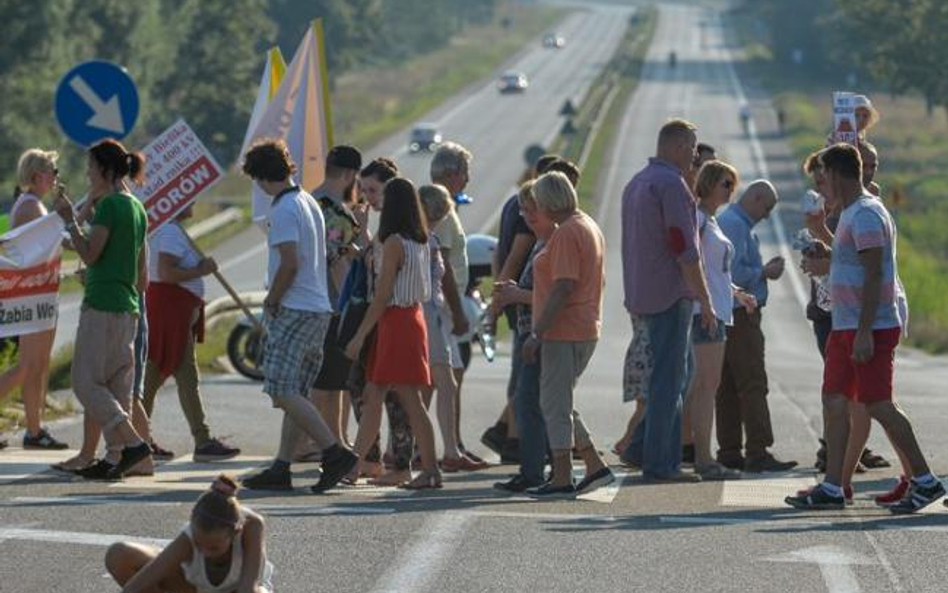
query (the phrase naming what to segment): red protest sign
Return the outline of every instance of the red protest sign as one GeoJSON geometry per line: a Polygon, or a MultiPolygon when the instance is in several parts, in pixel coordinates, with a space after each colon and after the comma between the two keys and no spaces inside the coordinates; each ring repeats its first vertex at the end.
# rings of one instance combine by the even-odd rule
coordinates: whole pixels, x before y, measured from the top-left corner
{"type": "Polygon", "coordinates": [[[143,152],[146,160],[146,184],[141,196],[148,215],[149,235],[175,217],[192,204],[200,193],[213,185],[223,177],[223,170],[187,123],[182,118],[146,146],[143,152]]]}

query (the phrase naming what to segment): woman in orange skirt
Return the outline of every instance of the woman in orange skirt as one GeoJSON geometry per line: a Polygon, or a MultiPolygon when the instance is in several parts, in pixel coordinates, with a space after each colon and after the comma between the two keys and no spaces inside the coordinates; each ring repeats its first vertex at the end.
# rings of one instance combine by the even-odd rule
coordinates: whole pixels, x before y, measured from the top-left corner
{"type": "Polygon", "coordinates": [[[422,388],[430,385],[427,337],[422,304],[430,298],[431,288],[428,234],[417,193],[411,182],[403,178],[394,178],[385,185],[383,206],[377,239],[381,244],[375,263],[377,276],[374,297],[358,330],[346,349],[347,356],[354,360],[361,351],[369,334],[377,327],[376,335],[369,354],[363,408],[354,450],[360,457],[360,462],[350,475],[358,477],[362,460],[378,435],[384,396],[389,391],[395,391],[406,412],[421,455],[422,473],[400,487],[411,489],[441,488],[441,476],[437,465],[433,428],[422,399],[422,388]]]}

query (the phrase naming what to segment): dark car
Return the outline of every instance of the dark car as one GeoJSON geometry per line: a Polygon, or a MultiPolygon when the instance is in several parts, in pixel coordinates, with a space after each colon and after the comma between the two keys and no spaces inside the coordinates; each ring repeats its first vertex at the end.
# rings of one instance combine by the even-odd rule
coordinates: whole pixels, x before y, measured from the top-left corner
{"type": "Polygon", "coordinates": [[[565,38],[558,34],[554,33],[550,33],[543,37],[543,47],[553,49],[562,49],[565,45],[565,38]]]}
{"type": "Polygon", "coordinates": [[[422,151],[431,152],[435,150],[443,141],[442,135],[434,124],[424,123],[420,123],[413,128],[410,134],[409,145],[409,149],[411,153],[416,153],[422,151]]]}
{"type": "Polygon", "coordinates": [[[526,75],[520,72],[505,72],[500,78],[498,82],[498,89],[500,93],[521,93],[525,91],[529,84],[526,75]]]}

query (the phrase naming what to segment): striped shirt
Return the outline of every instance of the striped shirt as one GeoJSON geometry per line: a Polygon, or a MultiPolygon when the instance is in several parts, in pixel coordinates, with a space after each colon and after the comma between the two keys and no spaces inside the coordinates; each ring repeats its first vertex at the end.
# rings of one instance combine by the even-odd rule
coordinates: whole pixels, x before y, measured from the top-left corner
{"type": "Polygon", "coordinates": [[[874,317],[873,330],[901,327],[905,325],[907,312],[904,308],[904,293],[898,278],[896,259],[896,226],[881,201],[868,195],[863,195],[843,211],[834,237],[830,273],[830,289],[832,304],[832,330],[857,330],[864,297],[865,270],[858,252],[879,247],[883,250],[880,300],[874,317]]]}
{"type": "MultiPolygon", "coordinates": [[[[431,298],[431,268],[429,248],[428,243],[420,243],[399,236],[404,254],[403,261],[397,272],[393,293],[388,306],[408,307],[425,302],[431,298]]],[[[378,249],[378,261],[375,269],[377,275],[381,273],[383,266],[383,249],[378,249]]]]}

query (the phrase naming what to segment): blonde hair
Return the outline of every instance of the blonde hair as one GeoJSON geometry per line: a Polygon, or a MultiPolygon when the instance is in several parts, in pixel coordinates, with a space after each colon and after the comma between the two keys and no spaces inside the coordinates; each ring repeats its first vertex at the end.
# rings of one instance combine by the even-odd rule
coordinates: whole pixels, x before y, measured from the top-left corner
{"type": "Polygon", "coordinates": [[[709,197],[714,188],[725,176],[729,175],[732,179],[736,189],[739,179],[737,170],[729,164],[718,160],[709,160],[704,163],[699,170],[695,184],[695,191],[696,197],[701,200],[709,197]]]}
{"type": "Polygon", "coordinates": [[[422,185],[418,190],[419,196],[425,216],[430,226],[445,218],[451,210],[452,206],[452,201],[449,191],[442,185],[438,184],[422,185]]]}
{"type": "Polygon", "coordinates": [[[472,156],[468,150],[459,144],[452,142],[445,142],[439,146],[432,159],[430,166],[430,178],[436,183],[444,180],[448,175],[462,171],[465,167],[469,166],[472,156]]]}
{"type": "Polygon", "coordinates": [[[23,191],[27,191],[32,189],[33,181],[36,174],[55,170],[56,165],[59,155],[56,151],[46,151],[39,149],[28,149],[19,158],[17,169],[17,185],[23,191]]]}
{"type": "Polygon", "coordinates": [[[578,206],[577,196],[572,184],[569,179],[564,173],[557,171],[551,171],[540,176],[533,187],[533,194],[536,199],[538,207],[548,212],[570,212],[576,210],[578,206]]]}
{"type": "Polygon", "coordinates": [[[519,188],[517,197],[518,203],[521,207],[528,203],[533,205],[535,208],[537,205],[537,200],[533,190],[536,184],[536,180],[531,179],[523,183],[519,188]]]}

